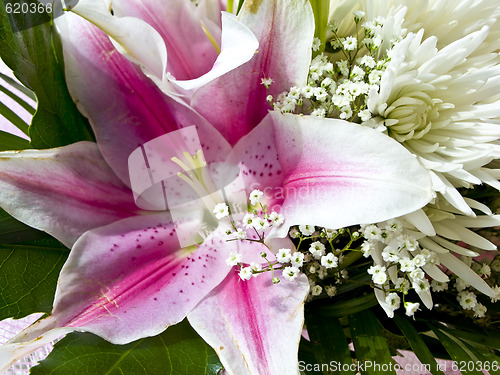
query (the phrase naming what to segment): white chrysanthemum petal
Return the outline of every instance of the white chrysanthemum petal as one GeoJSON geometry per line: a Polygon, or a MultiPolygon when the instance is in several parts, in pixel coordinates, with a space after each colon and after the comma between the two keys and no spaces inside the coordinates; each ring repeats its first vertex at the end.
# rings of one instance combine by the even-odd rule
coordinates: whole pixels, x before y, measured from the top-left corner
{"type": "Polygon", "coordinates": [[[440,254],[438,255],[441,262],[447,268],[469,284],[489,297],[493,296],[494,293],[490,286],[468,266],[454,256],[448,253],[449,254],[440,254]]]}
{"type": "Polygon", "coordinates": [[[436,234],[431,222],[428,217],[422,209],[420,209],[412,213],[405,215],[404,218],[406,220],[411,224],[415,226],[418,230],[425,234],[429,236],[433,236],[436,234]]]}
{"type": "Polygon", "coordinates": [[[481,211],[485,214],[488,215],[492,215],[492,213],[491,209],[487,206],[481,203],[469,198],[464,198],[464,199],[471,208],[481,211]]]}
{"type": "MultiPolygon", "coordinates": [[[[479,255],[478,253],[460,246],[445,239],[440,237],[433,237],[431,242],[434,242],[440,246],[444,248],[454,252],[460,255],[462,255],[472,257],[476,257],[479,255]]],[[[426,246],[428,245],[423,245],[426,246]]]]}
{"type": "Polygon", "coordinates": [[[479,235],[464,227],[451,221],[442,222],[434,223],[434,226],[438,235],[440,235],[456,241],[462,241],[469,244],[484,250],[495,250],[498,248],[494,244],[479,235]]]}
{"type": "Polygon", "coordinates": [[[422,269],[424,270],[427,275],[428,275],[434,280],[445,283],[449,281],[449,277],[435,265],[426,264],[422,269]]]}
{"type": "Polygon", "coordinates": [[[490,216],[482,216],[474,218],[460,217],[455,217],[455,223],[459,224],[465,227],[472,228],[478,228],[491,227],[500,225],[500,215],[492,215],[490,216]]]}

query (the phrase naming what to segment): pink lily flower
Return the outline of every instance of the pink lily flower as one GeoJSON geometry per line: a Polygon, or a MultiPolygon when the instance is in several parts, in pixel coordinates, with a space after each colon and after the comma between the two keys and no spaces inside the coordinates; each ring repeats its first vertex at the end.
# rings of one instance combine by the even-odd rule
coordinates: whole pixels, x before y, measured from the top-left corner
{"type": "MultiPolygon", "coordinates": [[[[301,40],[312,40],[312,27],[303,18],[313,19],[308,1],[269,1],[245,8],[239,21],[247,25],[259,41],[259,52],[247,63],[215,78],[196,89],[190,98],[190,105],[174,96],[166,95],[154,74],[154,60],[143,69],[134,64],[143,57],[140,51],[134,52],[134,63],[120,54],[102,31],[75,15],[66,15],[59,26],[62,34],[68,85],[80,109],[91,120],[99,145],[83,142],[56,149],[0,153],[0,205],[13,216],[31,226],[46,231],[73,249],[61,273],[51,315],[35,324],[0,348],[0,371],[5,370],[13,361],[60,335],[75,330],[92,332],[116,344],[124,344],[143,337],[156,335],[187,317],[194,329],[216,350],[223,365],[230,374],[298,374],[297,352],[303,321],[303,304],[309,287],[305,276],[275,285],[265,275],[243,282],[225,260],[235,248],[249,262],[266,248],[261,244],[246,242],[227,242],[222,230],[216,230],[195,247],[181,248],[168,211],[149,212],[136,207],[129,180],[128,157],[135,149],[160,136],[194,124],[200,137],[201,147],[208,163],[227,162],[237,166],[247,192],[257,187],[266,193],[266,202],[285,216],[287,222],[274,233],[275,237],[285,237],[290,225],[305,224],[334,228],[386,220],[419,209],[432,198],[430,177],[411,155],[396,142],[377,132],[344,121],[268,113],[261,78],[272,77],[278,90],[283,90],[306,78],[311,46],[303,47],[301,40]],[[263,32],[273,23],[271,34],[263,32]]],[[[183,79],[195,79],[200,73],[195,66],[199,61],[176,59],[169,55],[169,71],[183,79]],[[183,76],[175,70],[177,65],[193,72],[183,76]]],[[[139,5],[149,10],[143,14],[155,15],[163,9],[158,0],[139,5]]],[[[168,46],[181,37],[164,25],[163,38],[168,46]]],[[[172,1],[177,16],[185,15],[182,2],[172,1]]],[[[120,2],[133,8],[132,2],[120,2]]]]}

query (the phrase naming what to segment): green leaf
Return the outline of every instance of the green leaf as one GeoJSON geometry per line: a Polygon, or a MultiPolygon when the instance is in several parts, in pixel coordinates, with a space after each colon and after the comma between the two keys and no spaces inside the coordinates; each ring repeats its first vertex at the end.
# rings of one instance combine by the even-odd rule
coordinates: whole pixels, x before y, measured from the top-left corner
{"type": "Polygon", "coordinates": [[[346,338],[344,334],[342,326],[338,318],[334,318],[323,314],[313,309],[306,309],[306,325],[311,341],[315,343],[316,350],[314,351],[316,358],[318,364],[335,364],[336,368],[331,368],[322,372],[326,375],[334,373],[337,374],[354,374],[354,371],[344,371],[343,365],[347,365],[352,363],[349,346],[346,338]],[[333,372],[328,370],[338,370],[333,372]]]}
{"type": "Polygon", "coordinates": [[[0,115],[2,116],[19,129],[23,132],[23,133],[28,134],[28,124],[20,117],[8,107],[4,104],[0,102],[0,115]]]}
{"type": "Polygon", "coordinates": [[[30,148],[30,142],[27,140],[11,134],[0,130],[0,151],[15,150],[19,150],[26,149],[30,148]]]}
{"type": "Polygon", "coordinates": [[[11,317],[16,318],[21,318],[36,312],[50,312],[51,310],[59,273],[69,253],[68,249],[54,239],[45,239],[19,244],[0,244],[0,320],[11,317]]]}
{"type": "MultiPolygon", "coordinates": [[[[27,96],[34,101],[36,101],[36,97],[34,93],[30,90],[10,77],[2,73],[0,73],[0,78],[5,81],[6,84],[13,87],[21,92],[27,96]]],[[[35,109],[34,108],[33,111],[33,115],[35,111],[35,109]]]]}
{"type": "Polygon", "coordinates": [[[373,292],[363,296],[349,299],[350,300],[336,302],[335,304],[329,304],[322,307],[322,311],[332,317],[341,317],[363,311],[377,305],[378,303],[375,296],[373,292]]]}
{"type": "Polygon", "coordinates": [[[244,2],[244,0],[239,0],[239,1],[236,14],[238,15],[241,9],[244,2]]]}
{"type": "Polygon", "coordinates": [[[30,373],[34,375],[86,375],[90,374],[111,375],[151,375],[155,374],[172,375],[215,375],[219,373],[222,367],[215,353],[197,334],[185,320],[174,326],[170,327],[163,333],[157,336],[141,339],[126,345],[114,345],[100,338],[89,333],[72,333],[56,344],[51,354],[37,366],[33,368],[30,373]]]}
{"type": "Polygon", "coordinates": [[[411,347],[420,362],[428,366],[433,374],[443,374],[443,372],[439,370],[438,365],[434,357],[431,352],[410,321],[406,318],[399,315],[394,315],[394,321],[401,331],[411,347]]]}
{"type": "Polygon", "coordinates": [[[330,0],[310,0],[311,5],[313,10],[315,21],[315,37],[321,40],[321,44],[319,50],[315,51],[314,56],[325,51],[325,47],[327,31],[327,27],[329,16],[330,0]]]}
{"type": "Polygon", "coordinates": [[[348,319],[356,357],[361,363],[367,365],[362,373],[377,375],[381,373],[395,375],[393,360],[386,340],[382,333],[382,329],[380,323],[372,311],[368,310],[367,310],[348,316],[348,319]],[[376,366],[388,366],[385,368],[376,366]]]}
{"type": "MultiPolygon", "coordinates": [[[[78,111],[70,96],[65,82],[64,75],[57,61],[53,48],[52,25],[48,22],[42,23],[38,18],[44,16],[37,13],[7,13],[5,9],[5,3],[12,3],[12,0],[0,1],[0,57],[13,72],[20,82],[35,93],[38,101],[37,110],[33,118],[29,131],[32,146],[36,148],[48,148],[61,146],[84,140],[94,140],[88,122],[78,111]],[[37,26],[27,27],[32,24],[37,26]]],[[[37,2],[34,0],[24,0],[28,3],[37,2]]]]}
{"type": "Polygon", "coordinates": [[[0,85],[0,91],[16,102],[18,104],[30,114],[33,115],[36,111],[36,109],[34,108],[23,99],[17,95],[8,87],[5,87],[8,85],[0,85]]]}
{"type": "Polygon", "coordinates": [[[48,234],[28,226],[15,219],[8,214],[0,208],[0,243],[13,243],[22,242],[30,240],[40,239],[45,238],[51,238],[48,234]]]}
{"type": "Polygon", "coordinates": [[[480,334],[476,333],[467,332],[460,330],[450,330],[445,328],[441,328],[441,329],[450,333],[457,337],[471,341],[477,343],[486,347],[493,348],[500,351],[500,337],[492,337],[487,335],[487,333],[480,334]]]}
{"type": "MultiPolygon", "coordinates": [[[[479,360],[463,342],[449,333],[437,328],[429,323],[429,326],[437,337],[448,353],[453,361],[460,365],[460,363],[464,363],[475,362],[479,360]]],[[[473,370],[464,372],[465,374],[476,375],[482,375],[484,374],[480,371],[473,370]]]]}

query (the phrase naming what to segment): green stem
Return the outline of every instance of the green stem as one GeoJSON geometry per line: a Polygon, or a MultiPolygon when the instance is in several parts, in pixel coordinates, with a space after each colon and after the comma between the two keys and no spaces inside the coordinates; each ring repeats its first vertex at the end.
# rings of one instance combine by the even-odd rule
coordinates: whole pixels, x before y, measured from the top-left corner
{"type": "Polygon", "coordinates": [[[363,254],[360,252],[351,252],[344,256],[342,263],[342,268],[344,269],[346,268],[361,258],[362,258],[363,254]]]}
{"type": "Polygon", "coordinates": [[[329,16],[330,0],[310,0],[311,5],[313,10],[315,21],[315,37],[319,38],[321,42],[319,50],[313,52],[313,57],[321,53],[325,50],[327,27],[329,16]]]}

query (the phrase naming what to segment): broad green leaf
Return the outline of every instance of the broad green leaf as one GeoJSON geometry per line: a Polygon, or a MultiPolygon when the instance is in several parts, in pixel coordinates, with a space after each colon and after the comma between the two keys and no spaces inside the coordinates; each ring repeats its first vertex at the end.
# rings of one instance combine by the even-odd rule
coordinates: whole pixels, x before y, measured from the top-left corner
{"type": "Polygon", "coordinates": [[[311,340],[315,345],[315,354],[317,363],[324,364],[332,364],[336,367],[330,366],[327,370],[326,365],[323,374],[327,375],[333,372],[337,374],[354,374],[347,366],[344,370],[344,365],[350,365],[352,362],[347,340],[344,334],[342,326],[338,318],[334,318],[323,314],[315,309],[306,309],[305,320],[307,329],[311,340]]]}
{"type": "Polygon", "coordinates": [[[341,317],[363,311],[377,305],[378,303],[375,296],[373,292],[357,298],[348,299],[350,300],[336,302],[322,307],[322,311],[332,317],[341,317]]]}
{"type": "Polygon", "coordinates": [[[299,359],[299,370],[300,374],[307,375],[317,375],[321,374],[320,367],[321,369],[321,365],[317,363],[316,356],[316,346],[302,337],[300,342],[298,355],[299,359]]]}
{"type": "Polygon", "coordinates": [[[382,333],[382,328],[378,320],[372,311],[365,310],[348,316],[348,319],[356,357],[361,363],[366,365],[362,373],[377,375],[381,373],[395,375],[394,366],[389,365],[394,363],[386,340],[382,333]],[[388,368],[383,368],[384,364],[388,368]]]}
{"type": "Polygon", "coordinates": [[[215,353],[197,334],[186,321],[170,327],[163,333],[157,336],[141,339],[126,345],[114,345],[90,333],[72,333],[56,344],[51,354],[37,366],[33,368],[30,373],[34,375],[86,375],[90,374],[109,375],[151,375],[155,374],[170,375],[215,375],[219,373],[222,367],[215,353]]]}
{"type": "MultiPolygon", "coordinates": [[[[472,369],[473,367],[477,370],[484,369],[488,371],[490,375],[496,375],[500,374],[500,358],[487,350],[487,348],[474,346],[469,342],[463,342],[467,347],[479,360],[473,364],[469,362],[461,365],[468,369],[472,369]],[[492,366],[496,362],[499,366],[492,366]]],[[[466,374],[467,372],[463,373],[466,374]]]]}
{"type": "MultiPolygon", "coordinates": [[[[452,360],[459,364],[461,363],[475,362],[479,360],[462,341],[452,336],[452,334],[448,333],[429,324],[429,326],[437,337],[446,350],[450,356],[452,360]]],[[[471,370],[473,371],[466,371],[465,374],[469,375],[483,375],[482,371],[471,370]]]]}
{"type": "Polygon", "coordinates": [[[6,85],[0,85],[0,92],[4,93],[6,95],[13,100],[29,113],[32,115],[35,113],[36,109],[34,108],[23,99],[17,95],[13,92],[11,87],[9,87],[6,85]]]}
{"type": "Polygon", "coordinates": [[[477,333],[466,332],[461,330],[450,330],[445,328],[441,328],[441,329],[450,333],[457,337],[464,339],[469,340],[487,347],[493,348],[500,351],[500,337],[493,337],[489,336],[485,333],[481,334],[477,333]]]}
{"type": "MultiPolygon", "coordinates": [[[[49,22],[41,23],[38,18],[44,16],[37,13],[6,13],[5,4],[12,3],[12,0],[0,1],[0,57],[13,72],[20,82],[35,93],[38,101],[37,110],[33,118],[29,131],[32,146],[36,148],[48,148],[61,146],[84,140],[94,140],[88,122],[78,111],[70,96],[65,83],[64,75],[56,58],[53,48],[52,26],[49,22]],[[28,27],[33,24],[38,26],[28,27]]],[[[25,0],[30,4],[36,0],[25,0]]]]}
{"type": "Polygon", "coordinates": [[[36,312],[50,312],[57,283],[59,273],[70,251],[54,239],[45,239],[19,244],[0,244],[0,320],[11,317],[20,318],[36,312]]]}
{"type": "Polygon", "coordinates": [[[19,150],[26,149],[30,148],[30,144],[28,140],[19,137],[9,133],[0,130],[0,151],[15,150],[19,150]]]}
{"type": "Polygon", "coordinates": [[[2,73],[0,73],[0,78],[9,86],[13,87],[21,92],[30,98],[34,101],[36,101],[36,97],[34,93],[30,90],[10,77],[2,73]]]}
{"type": "Polygon", "coordinates": [[[431,370],[432,374],[443,374],[443,372],[438,369],[438,365],[434,357],[429,349],[419,334],[408,319],[399,315],[395,315],[394,321],[401,331],[411,347],[413,351],[419,360],[424,364],[428,365],[431,370]]]}
{"type": "Polygon", "coordinates": [[[15,243],[44,238],[51,238],[48,234],[28,226],[15,219],[8,214],[0,208],[0,243],[15,243]]]}
{"type": "Polygon", "coordinates": [[[28,134],[28,124],[20,117],[8,107],[4,104],[0,102],[0,116],[2,116],[19,129],[23,132],[23,133],[28,134]]]}

